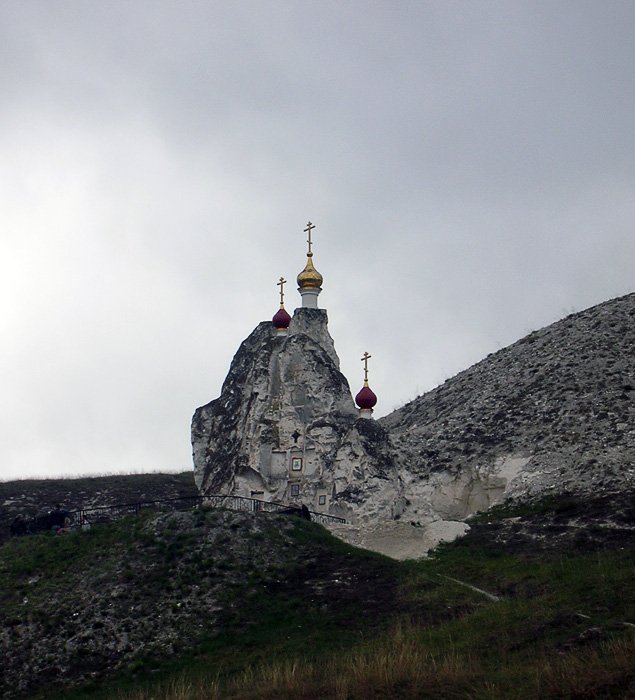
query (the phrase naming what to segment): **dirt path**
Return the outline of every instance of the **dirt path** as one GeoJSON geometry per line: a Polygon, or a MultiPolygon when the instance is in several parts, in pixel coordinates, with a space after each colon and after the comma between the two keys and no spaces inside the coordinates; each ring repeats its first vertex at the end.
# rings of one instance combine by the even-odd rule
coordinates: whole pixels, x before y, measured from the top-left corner
{"type": "Polygon", "coordinates": [[[457,584],[467,588],[481,594],[487,598],[492,601],[499,601],[500,597],[495,595],[480,588],[474,586],[468,583],[455,578],[440,574],[439,575],[440,577],[451,581],[457,584]]]}
{"type": "Polygon", "coordinates": [[[396,521],[384,521],[369,525],[333,524],[328,526],[329,531],[335,536],[352,545],[380,553],[397,560],[416,559],[424,557],[430,549],[434,548],[439,542],[452,540],[464,534],[470,528],[466,523],[455,521],[442,521],[438,520],[421,527],[415,527],[409,524],[396,521]]]}

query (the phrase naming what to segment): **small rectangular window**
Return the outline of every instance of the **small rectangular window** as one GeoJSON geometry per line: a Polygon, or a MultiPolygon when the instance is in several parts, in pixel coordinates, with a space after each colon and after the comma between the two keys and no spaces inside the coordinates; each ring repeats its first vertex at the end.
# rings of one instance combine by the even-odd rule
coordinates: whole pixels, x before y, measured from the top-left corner
{"type": "Polygon", "coordinates": [[[300,492],[300,485],[298,484],[291,484],[291,490],[290,488],[291,496],[299,496],[300,492]]]}
{"type": "Polygon", "coordinates": [[[318,498],[318,505],[325,505],[326,503],[326,496],[324,495],[320,495],[318,498]]]}
{"type": "Polygon", "coordinates": [[[301,471],[302,469],[302,458],[300,457],[293,457],[291,461],[291,467],[292,471],[301,471]]]}

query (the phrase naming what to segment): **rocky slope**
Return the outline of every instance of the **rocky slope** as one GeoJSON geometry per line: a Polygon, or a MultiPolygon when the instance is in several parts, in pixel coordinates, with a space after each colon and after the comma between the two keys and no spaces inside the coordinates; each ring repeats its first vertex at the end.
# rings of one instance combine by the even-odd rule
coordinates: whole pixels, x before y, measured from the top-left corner
{"type": "Polygon", "coordinates": [[[195,485],[192,471],[177,473],[121,474],[51,479],[29,479],[0,482],[0,542],[8,538],[10,525],[14,518],[20,513],[28,519],[50,512],[58,502],[67,511],[104,506],[198,496],[198,491],[195,485]]]}
{"type": "Polygon", "coordinates": [[[527,504],[509,503],[494,507],[488,511],[469,518],[470,530],[461,541],[461,546],[476,547],[498,553],[539,556],[544,553],[571,555],[575,553],[616,550],[635,552],[635,499],[632,492],[625,491],[598,495],[570,495],[550,496],[536,502],[527,504]]]}
{"type": "Polygon", "coordinates": [[[552,492],[607,493],[632,489],[635,484],[635,294],[630,294],[572,315],[526,337],[487,358],[379,421],[389,432],[398,457],[408,505],[404,517],[418,523],[435,519],[458,520],[508,497],[530,497],[552,492]]]}
{"type": "Polygon", "coordinates": [[[331,620],[345,632],[367,619],[378,620],[391,608],[397,583],[392,569],[376,557],[361,553],[353,556],[317,526],[297,518],[262,513],[252,514],[197,508],[186,512],[150,513],[57,536],[50,533],[16,538],[0,546],[0,698],[39,698],[37,691],[47,689],[47,697],[65,697],[64,687],[91,680],[98,682],[118,672],[149,671],[175,656],[186,655],[207,639],[239,632],[245,626],[253,626],[270,606],[279,605],[281,615],[292,615],[292,622],[277,617],[272,623],[302,638],[302,620],[317,616],[331,620]]]}

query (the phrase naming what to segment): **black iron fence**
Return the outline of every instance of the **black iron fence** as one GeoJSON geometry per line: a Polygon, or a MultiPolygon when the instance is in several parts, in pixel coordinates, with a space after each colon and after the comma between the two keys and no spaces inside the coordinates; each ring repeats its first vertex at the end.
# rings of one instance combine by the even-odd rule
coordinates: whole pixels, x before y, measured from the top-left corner
{"type": "MultiPolygon", "coordinates": [[[[206,496],[186,496],[167,499],[140,501],[131,503],[86,507],[65,513],[73,526],[84,526],[116,520],[130,514],[138,514],[145,509],[168,510],[185,510],[200,506],[246,512],[280,513],[304,517],[320,524],[337,523],[347,523],[344,518],[324,513],[317,512],[287,504],[234,495],[208,495],[206,496]]],[[[30,534],[51,529],[55,524],[51,515],[43,515],[25,521],[22,530],[12,534],[30,534]]]]}
{"type": "MultiPolygon", "coordinates": [[[[215,508],[223,508],[236,511],[282,513],[299,514],[301,509],[293,505],[247,497],[235,495],[225,495],[216,494],[204,496],[186,496],[173,498],[97,507],[85,508],[71,513],[80,524],[86,521],[97,522],[108,515],[118,517],[130,514],[138,513],[143,509],[151,508],[167,510],[184,510],[198,506],[205,506],[215,508]]],[[[346,523],[345,519],[337,516],[308,510],[311,520],[323,524],[335,522],[346,523]]]]}

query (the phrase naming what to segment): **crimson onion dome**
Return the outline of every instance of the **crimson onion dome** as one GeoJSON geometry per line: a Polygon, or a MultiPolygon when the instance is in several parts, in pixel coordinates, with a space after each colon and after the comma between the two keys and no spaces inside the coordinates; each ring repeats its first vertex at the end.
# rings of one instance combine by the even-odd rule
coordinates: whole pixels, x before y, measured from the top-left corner
{"type": "Polygon", "coordinates": [[[291,317],[282,305],[272,319],[272,324],[276,330],[284,330],[288,329],[291,319],[291,317]]]}
{"type": "Polygon", "coordinates": [[[377,401],[377,397],[373,391],[369,387],[367,383],[365,382],[364,386],[358,393],[355,398],[355,402],[360,409],[372,409],[376,405],[377,401]]]}
{"type": "Polygon", "coordinates": [[[360,410],[360,417],[369,418],[372,416],[372,410],[377,402],[377,397],[373,391],[369,388],[368,379],[368,361],[372,356],[367,352],[365,352],[361,360],[364,364],[364,383],[363,387],[358,393],[355,398],[355,401],[360,410]]]}
{"type": "Polygon", "coordinates": [[[280,288],[280,307],[272,319],[272,324],[277,331],[286,331],[288,328],[291,320],[290,316],[284,307],[284,285],[287,281],[281,276],[277,284],[280,288]]]}

